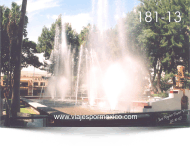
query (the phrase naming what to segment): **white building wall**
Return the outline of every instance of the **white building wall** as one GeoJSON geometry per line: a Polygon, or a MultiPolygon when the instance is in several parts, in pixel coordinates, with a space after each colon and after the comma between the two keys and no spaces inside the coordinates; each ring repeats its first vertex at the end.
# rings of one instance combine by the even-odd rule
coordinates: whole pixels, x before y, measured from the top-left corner
{"type": "MultiPolygon", "coordinates": [[[[166,111],[181,110],[181,99],[183,95],[183,91],[179,90],[178,89],[178,93],[171,93],[170,92],[169,97],[162,99],[158,101],[156,101],[150,102],[150,106],[152,106],[152,108],[148,109],[146,109],[144,108],[143,112],[153,112],[166,111]]],[[[190,96],[190,91],[187,92],[188,96],[189,98],[190,96]]]]}

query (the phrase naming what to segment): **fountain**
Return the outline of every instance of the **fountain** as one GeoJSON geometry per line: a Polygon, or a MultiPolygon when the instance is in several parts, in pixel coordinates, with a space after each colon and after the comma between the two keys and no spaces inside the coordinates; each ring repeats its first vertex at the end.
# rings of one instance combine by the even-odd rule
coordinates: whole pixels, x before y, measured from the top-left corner
{"type": "Polygon", "coordinates": [[[47,93],[51,96],[52,100],[49,101],[45,100],[41,102],[23,100],[43,113],[47,113],[53,117],[53,123],[63,126],[69,125],[70,126],[73,124],[77,126],[96,126],[98,125],[109,126],[106,124],[123,126],[129,124],[136,125],[138,120],[138,125],[144,124],[150,126],[149,124],[157,120],[155,114],[148,114],[142,112],[156,112],[182,110],[186,113],[189,108],[190,100],[190,90],[183,88],[184,84],[184,71],[184,66],[180,65],[178,67],[178,71],[176,88],[170,91],[169,97],[157,100],[156,98],[147,100],[141,101],[137,100],[142,98],[142,94],[144,86],[142,81],[147,80],[147,73],[145,68],[142,63],[141,59],[136,57],[130,52],[130,48],[127,47],[124,24],[124,20],[122,18],[122,0],[116,0],[117,27],[117,33],[113,36],[108,35],[109,29],[108,31],[109,21],[108,0],[93,0],[93,23],[91,26],[88,43],[81,46],[79,50],[77,66],[77,73],[76,80],[73,80],[74,72],[74,54],[67,45],[64,22],[62,22],[62,26],[56,26],[54,49],[51,54],[50,61],[51,61],[50,68],[53,68],[53,76],[49,79],[47,93]],[[86,117],[102,115],[120,115],[131,116],[135,113],[137,114],[135,119],[127,120],[122,120],[106,118],[105,120],[99,119],[84,119],[84,123],[78,121],[80,119],[73,119],[55,118],[55,116],[71,116],[73,117],[79,115],[82,117],[86,117]],[[111,37],[118,39],[116,46],[118,55],[112,54],[110,45],[111,37]],[[141,109],[134,110],[136,107],[141,109]]]}
{"type": "MultiPolygon", "coordinates": [[[[97,2],[93,0],[93,12],[94,18],[92,26],[97,26],[96,28],[91,26],[90,34],[90,38],[88,41],[88,45],[81,46],[79,53],[78,60],[77,79],[74,87],[72,87],[73,65],[73,53],[70,52],[67,45],[66,40],[64,22],[62,22],[62,26],[56,25],[55,41],[54,46],[54,50],[52,51],[50,59],[52,63],[50,68],[53,68],[53,75],[49,81],[48,86],[48,91],[53,100],[56,101],[60,100],[60,102],[66,100],[69,95],[71,97],[76,96],[69,101],[74,101],[76,106],[81,100],[83,103],[83,92],[86,91],[88,103],[88,107],[95,109],[129,112],[131,103],[132,100],[139,96],[139,91],[141,91],[141,80],[144,69],[142,65],[138,60],[133,57],[131,57],[129,49],[127,47],[125,39],[124,22],[122,18],[118,19],[118,33],[117,37],[120,41],[117,45],[118,49],[120,52],[120,57],[115,57],[110,51],[109,42],[110,37],[107,33],[109,24],[108,7],[108,0],[98,0],[97,2]],[[97,10],[97,13],[94,11],[97,10]]],[[[116,15],[121,16],[122,13],[120,9],[121,2],[120,0],[116,0],[117,7],[116,10],[116,15]]]]}
{"type": "MultiPolygon", "coordinates": [[[[118,33],[117,37],[120,40],[118,46],[120,53],[119,59],[115,58],[110,52],[110,49],[108,45],[110,36],[108,36],[107,31],[109,23],[108,18],[108,0],[98,0],[97,2],[93,1],[93,14],[94,18],[93,22],[97,24],[91,24],[97,26],[97,28],[92,27],[90,31],[90,38],[88,41],[88,45],[82,47],[80,51],[78,66],[78,71],[76,92],[80,90],[79,82],[82,84],[86,84],[88,92],[88,98],[90,107],[97,107],[103,109],[115,111],[118,110],[126,111],[130,111],[130,104],[132,100],[139,96],[139,92],[142,91],[141,81],[145,76],[145,70],[143,66],[138,59],[131,56],[130,54],[130,50],[127,48],[124,28],[124,22],[122,18],[118,19],[118,33]],[[81,74],[85,75],[87,77],[81,77],[81,74]],[[97,10],[97,13],[94,11],[97,10]]],[[[117,16],[121,16],[122,13],[120,9],[122,3],[120,0],[116,0],[116,6],[117,4],[116,13],[117,16]]]]}
{"type": "Polygon", "coordinates": [[[70,89],[71,67],[71,56],[72,56],[67,46],[65,33],[65,29],[64,22],[62,26],[60,26],[56,25],[54,48],[54,49],[51,54],[50,59],[51,63],[50,65],[52,69],[53,67],[53,75],[50,79],[48,84],[48,88],[47,90],[52,98],[53,99],[58,98],[62,100],[63,101],[68,93],[69,87],[70,89]],[[63,31],[60,31],[61,30],[63,31]]]}

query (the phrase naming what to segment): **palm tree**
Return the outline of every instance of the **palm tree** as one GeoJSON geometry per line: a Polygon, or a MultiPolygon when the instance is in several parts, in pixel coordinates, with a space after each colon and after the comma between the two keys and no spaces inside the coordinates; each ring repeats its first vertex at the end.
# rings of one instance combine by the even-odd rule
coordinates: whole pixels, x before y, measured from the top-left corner
{"type": "Polygon", "coordinates": [[[26,12],[27,0],[23,0],[22,3],[22,8],[19,17],[20,17],[18,27],[18,37],[15,46],[15,59],[14,76],[14,95],[12,101],[12,115],[13,117],[17,117],[17,112],[20,112],[20,84],[21,66],[21,58],[23,43],[23,35],[26,36],[26,26],[28,22],[27,16],[25,16],[26,12]]]}
{"type": "Polygon", "coordinates": [[[7,28],[7,31],[9,39],[10,44],[9,45],[9,51],[8,68],[8,81],[7,85],[9,85],[9,98],[11,98],[12,94],[12,79],[13,67],[13,63],[15,62],[11,62],[11,59],[13,55],[15,50],[14,49],[15,43],[18,37],[18,27],[20,19],[20,6],[18,5],[14,2],[13,1],[11,8],[11,10],[9,12],[7,28]]]}
{"type": "MultiPolygon", "coordinates": [[[[12,95],[13,80],[13,76],[15,72],[15,68],[17,68],[20,61],[21,60],[17,61],[16,63],[16,57],[17,59],[18,60],[18,57],[20,59],[21,53],[17,53],[19,52],[19,47],[21,51],[22,45],[22,38],[27,36],[26,25],[27,27],[28,20],[27,16],[24,14],[27,12],[22,13],[21,8],[22,7],[16,4],[18,3],[13,2],[10,9],[4,6],[1,6],[3,14],[2,17],[2,33],[3,37],[2,40],[2,50],[1,55],[2,67],[2,71],[7,77],[7,85],[6,83],[7,88],[6,88],[9,93],[8,92],[7,98],[9,98],[10,99],[12,95]],[[20,45],[21,43],[21,46],[17,44],[19,42],[20,45]],[[23,14],[25,15],[21,15],[21,13],[23,14]],[[25,21],[22,20],[25,19],[25,21]]],[[[7,112],[9,113],[10,109],[10,103],[7,102],[8,108],[7,112]]],[[[16,106],[18,112],[18,109],[21,109],[17,101],[18,106],[16,106]]],[[[26,4],[27,0],[23,0],[24,4],[26,4]]],[[[19,99],[19,104],[20,102],[20,97],[19,99]]],[[[20,69],[19,67],[19,71],[20,73],[20,69]]],[[[20,82],[20,78],[19,76],[19,80],[20,82]]],[[[16,87],[14,84],[14,88],[16,87]]],[[[16,109],[14,108],[13,108],[14,110],[16,109]]],[[[14,79],[16,78],[15,76],[14,79]]]]}

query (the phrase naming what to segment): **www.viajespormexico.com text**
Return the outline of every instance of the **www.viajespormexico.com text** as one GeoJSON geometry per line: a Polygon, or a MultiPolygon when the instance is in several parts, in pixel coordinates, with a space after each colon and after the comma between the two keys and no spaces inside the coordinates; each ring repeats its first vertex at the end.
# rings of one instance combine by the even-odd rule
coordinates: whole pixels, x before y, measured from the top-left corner
{"type": "Polygon", "coordinates": [[[54,115],[54,119],[70,120],[81,120],[79,121],[84,120],[99,120],[103,119],[101,120],[116,119],[120,120],[122,119],[126,119],[128,120],[133,119],[137,119],[137,115],[54,115]]]}

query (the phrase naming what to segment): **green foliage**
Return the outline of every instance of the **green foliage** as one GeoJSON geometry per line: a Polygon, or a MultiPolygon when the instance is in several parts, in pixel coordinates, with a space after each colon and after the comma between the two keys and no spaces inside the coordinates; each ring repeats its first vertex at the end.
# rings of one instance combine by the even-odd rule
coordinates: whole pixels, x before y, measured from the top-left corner
{"type": "Polygon", "coordinates": [[[66,32],[67,44],[71,46],[70,47],[71,51],[73,51],[73,49],[77,49],[75,50],[78,51],[78,48],[80,44],[79,43],[79,38],[78,33],[74,30],[72,28],[71,24],[67,23],[65,25],[66,32]]]}
{"type": "Polygon", "coordinates": [[[36,44],[35,42],[27,40],[29,39],[27,38],[26,37],[23,41],[22,56],[22,67],[27,67],[28,65],[32,65],[37,68],[38,68],[43,65],[40,61],[39,63],[38,57],[33,54],[36,53],[37,53],[36,44]]]}
{"type": "Polygon", "coordinates": [[[4,75],[3,78],[4,81],[7,80],[7,75],[4,75]]]}
{"type": "Polygon", "coordinates": [[[168,97],[168,93],[164,93],[162,92],[158,94],[155,94],[152,96],[157,97],[164,97],[162,98],[168,97]]]}
{"type": "MultiPolygon", "coordinates": [[[[183,58],[186,69],[188,68],[189,48],[189,30],[190,16],[189,18],[190,7],[189,9],[190,0],[140,0],[141,3],[137,6],[130,12],[123,19],[125,23],[123,27],[126,34],[125,40],[121,40],[118,36],[120,27],[121,27],[119,23],[113,28],[106,31],[107,40],[106,47],[109,48],[109,52],[112,57],[119,59],[123,52],[121,52],[119,44],[122,41],[126,44],[126,48],[125,53],[131,52],[129,54],[139,57],[147,68],[151,77],[151,82],[156,90],[160,92],[162,91],[166,91],[173,85],[168,84],[168,80],[171,80],[177,72],[176,70],[177,66],[177,62],[181,56],[183,58]],[[145,12],[150,11],[152,14],[152,23],[145,22],[145,12]],[[181,14],[181,23],[174,22],[174,19],[178,19],[177,15],[174,13],[178,10],[181,14]],[[139,16],[139,10],[143,16],[140,23],[139,16]],[[158,22],[156,22],[156,17],[155,10],[158,14],[158,22]],[[169,22],[169,16],[168,11],[170,11],[171,22],[169,22]],[[162,72],[167,74],[163,77],[161,76],[162,72]],[[165,17],[165,20],[161,19],[161,17],[165,17]]],[[[93,34],[95,35],[97,30],[95,26],[92,27],[89,23],[86,27],[84,27],[80,34],[77,34],[72,28],[70,24],[66,24],[66,31],[67,43],[70,47],[72,51],[75,50],[76,54],[75,58],[75,62],[77,62],[79,46],[83,45],[85,47],[90,48],[90,44],[96,43],[96,40],[92,40],[97,37],[90,36],[90,31],[94,32],[93,34]]],[[[45,52],[45,57],[48,59],[54,46],[55,28],[56,24],[61,25],[61,16],[52,25],[50,29],[46,27],[43,28],[42,33],[38,40],[37,48],[38,52],[45,52]]]]}
{"type": "Polygon", "coordinates": [[[162,91],[166,91],[172,87],[173,86],[173,82],[172,79],[174,76],[175,75],[171,73],[169,74],[165,74],[164,77],[161,78],[161,89],[162,91]]]}
{"type": "Polygon", "coordinates": [[[53,48],[54,44],[53,45],[54,37],[55,37],[53,33],[53,29],[52,31],[48,31],[50,30],[46,27],[45,26],[42,30],[42,34],[38,39],[38,43],[37,48],[38,52],[45,52],[45,57],[50,56],[52,48],[53,48]]]}
{"type": "Polygon", "coordinates": [[[35,111],[28,107],[29,108],[20,108],[20,112],[22,113],[31,114],[37,114],[35,111]]]}
{"type": "Polygon", "coordinates": [[[190,0],[177,0],[179,1],[173,0],[174,1],[168,0],[141,0],[141,1],[144,5],[141,6],[139,10],[140,11],[142,12],[142,18],[145,18],[145,12],[150,11],[152,14],[153,21],[149,23],[145,22],[145,19],[142,19],[142,23],[144,24],[143,32],[139,37],[139,41],[141,41],[147,48],[147,54],[152,61],[152,66],[157,64],[153,63],[159,60],[157,59],[161,60],[161,65],[166,73],[175,72],[177,66],[176,61],[180,58],[178,57],[183,57],[186,65],[188,62],[188,51],[189,45],[188,43],[189,39],[188,28],[190,20],[188,16],[190,0]],[[181,12],[181,15],[182,21],[179,23],[174,22],[174,19],[178,19],[175,13],[177,11],[181,12]],[[158,22],[155,22],[156,20],[154,11],[157,11],[158,15],[158,22]],[[171,15],[171,22],[169,22],[169,16],[168,11],[170,11],[171,15]],[[167,19],[163,20],[162,21],[161,17],[165,17],[167,19]]]}
{"type": "MultiPolygon", "coordinates": [[[[20,21],[21,7],[14,2],[12,2],[11,9],[7,8],[9,7],[1,6],[0,7],[2,7],[2,29],[1,27],[2,37],[3,35],[1,42],[2,42],[1,59],[2,65],[1,63],[2,71],[5,75],[10,70],[14,75],[15,58],[15,54],[16,42],[18,38],[18,26],[20,21]],[[9,60],[11,68],[9,68],[9,60]]],[[[25,16],[25,20],[23,36],[24,37],[23,44],[22,53],[22,57],[21,66],[24,67],[28,66],[30,64],[36,66],[34,67],[38,67],[42,65],[38,60],[37,56],[36,58],[33,53],[37,53],[36,46],[37,45],[33,42],[28,40],[27,35],[27,30],[26,30],[28,22],[28,18],[29,17],[25,16]]]]}
{"type": "MultiPolygon", "coordinates": [[[[54,43],[55,33],[56,25],[58,25],[60,29],[59,31],[62,31],[62,25],[61,14],[56,21],[51,25],[50,29],[45,26],[44,27],[41,34],[38,38],[37,50],[40,54],[42,52],[46,53],[44,54],[46,59],[50,59],[49,58],[54,47],[54,43]]],[[[78,53],[79,41],[78,35],[76,31],[72,29],[72,26],[68,23],[66,23],[65,26],[67,42],[67,46],[68,44],[70,47],[72,52],[75,48],[76,49],[76,53],[77,51],[78,53]]]]}
{"type": "Polygon", "coordinates": [[[89,41],[90,33],[91,26],[89,23],[85,28],[84,26],[82,31],[81,29],[81,33],[79,35],[79,44],[82,45],[87,46],[88,45],[87,42],[89,41]]]}
{"type": "Polygon", "coordinates": [[[184,88],[186,88],[190,89],[190,80],[187,80],[184,86],[184,88]]]}
{"type": "MultiPolygon", "coordinates": [[[[62,23],[61,14],[56,21],[52,24],[50,28],[47,28],[45,25],[40,36],[38,37],[37,50],[39,53],[44,52],[44,57],[47,59],[49,59],[52,51],[54,48],[54,41],[55,37],[56,25],[58,25],[60,33],[60,36],[62,33],[62,23]]],[[[71,52],[74,53],[74,71],[76,74],[77,63],[76,63],[78,58],[79,44],[80,46],[79,40],[79,36],[75,30],[73,30],[71,24],[67,23],[64,24],[65,28],[65,33],[67,42],[66,42],[71,52]]],[[[53,61],[50,67],[49,65],[49,72],[53,74],[54,67],[55,63],[53,61]]],[[[44,64],[44,69],[47,65],[48,64],[44,64]]],[[[60,37],[60,44],[61,42],[61,36],[60,37]]]]}
{"type": "MultiPolygon", "coordinates": [[[[184,80],[184,88],[187,89],[189,88],[190,90],[190,79],[186,78],[184,80]]],[[[186,72],[184,74],[185,77],[190,77],[190,73],[186,72]]]]}
{"type": "MultiPolygon", "coordinates": [[[[153,68],[153,76],[150,74],[152,76],[151,82],[153,82],[155,88],[160,91],[165,90],[171,86],[165,84],[167,79],[161,79],[161,74],[163,71],[167,74],[176,74],[177,62],[181,56],[187,69],[188,66],[189,50],[189,25],[190,21],[189,12],[189,8],[190,0],[140,0],[141,2],[133,11],[127,14],[126,21],[127,38],[130,45],[129,45],[131,49],[136,50],[136,52],[145,55],[144,61],[148,69],[149,68],[153,68]],[[152,15],[152,22],[146,22],[145,19],[146,15],[144,14],[148,11],[150,11],[152,15]],[[179,19],[175,13],[177,11],[179,11],[181,15],[181,23],[174,22],[174,19],[179,19]],[[155,10],[158,14],[158,22],[156,22],[156,17],[155,10]],[[168,11],[170,11],[171,22],[169,22],[169,16],[168,11]],[[139,18],[140,16],[139,12],[141,12],[141,23],[139,18]],[[165,17],[165,20],[161,19],[161,17],[165,17]],[[157,77],[156,83],[155,81],[156,75],[157,77]]],[[[148,17],[147,20],[151,20],[148,17]]]]}
{"type": "Polygon", "coordinates": [[[45,26],[44,27],[42,30],[41,36],[38,37],[37,50],[40,53],[44,52],[45,53],[44,55],[46,59],[49,59],[51,52],[54,47],[54,43],[55,33],[56,25],[58,25],[60,29],[59,31],[63,30],[62,29],[61,14],[56,21],[56,22],[51,25],[50,29],[45,26]]]}

